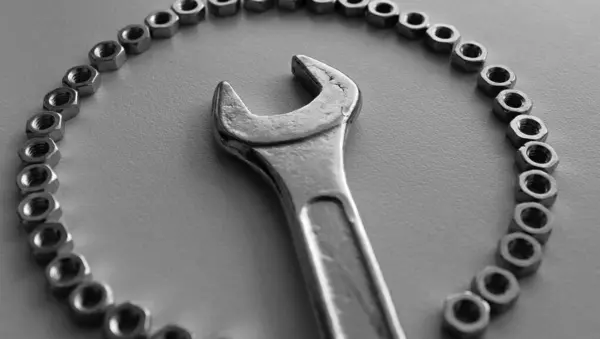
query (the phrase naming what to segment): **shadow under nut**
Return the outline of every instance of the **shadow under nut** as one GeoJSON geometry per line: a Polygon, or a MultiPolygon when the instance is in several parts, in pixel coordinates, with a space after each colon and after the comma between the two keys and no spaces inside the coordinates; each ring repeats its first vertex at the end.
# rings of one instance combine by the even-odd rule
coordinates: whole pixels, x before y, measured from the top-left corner
{"type": "Polygon", "coordinates": [[[511,308],[516,302],[519,296],[520,292],[519,284],[514,274],[507,270],[494,266],[487,266],[475,275],[471,283],[471,288],[472,292],[478,295],[488,303],[492,314],[499,314],[504,312],[511,308]]]}
{"type": "Polygon", "coordinates": [[[206,11],[204,3],[200,0],[176,0],[173,4],[171,8],[174,13],[179,17],[179,23],[182,25],[195,25],[204,20],[206,15],[206,11]]]}
{"type": "Polygon", "coordinates": [[[241,0],[208,0],[207,5],[209,13],[213,15],[213,16],[222,17],[232,16],[238,13],[241,5],[241,0]]]}
{"type": "Polygon", "coordinates": [[[519,148],[516,153],[515,163],[518,169],[522,172],[535,169],[544,171],[550,174],[554,172],[559,164],[560,161],[557,153],[550,145],[544,142],[534,141],[529,141],[519,148]]]}
{"type": "Polygon", "coordinates": [[[54,195],[48,192],[39,192],[27,195],[22,199],[17,208],[17,213],[21,221],[22,226],[25,231],[29,233],[36,229],[39,225],[50,222],[55,222],[59,220],[62,215],[62,210],[60,205],[54,196],[54,195]]]}
{"type": "Polygon", "coordinates": [[[91,65],[96,68],[100,72],[107,72],[116,71],[124,65],[127,59],[127,55],[123,47],[119,42],[112,40],[106,40],[98,43],[92,47],[88,54],[88,57],[91,65]]]}
{"type": "Polygon", "coordinates": [[[36,228],[29,236],[28,240],[31,253],[36,262],[41,265],[46,265],[58,256],[72,252],[74,247],[72,235],[61,222],[52,222],[43,224],[36,228]]]}
{"type": "Polygon", "coordinates": [[[471,292],[468,291],[448,296],[444,301],[442,327],[447,333],[456,338],[477,338],[483,335],[486,331],[490,321],[490,307],[488,303],[480,297],[471,292]]]}
{"type": "Polygon", "coordinates": [[[394,27],[397,23],[399,19],[400,12],[398,7],[396,3],[390,1],[384,0],[375,0],[368,3],[365,15],[365,20],[371,25],[375,27],[382,28],[390,28],[394,27]]]}
{"type": "Polygon", "coordinates": [[[38,192],[48,192],[53,194],[57,192],[60,185],[57,174],[53,171],[52,167],[46,164],[32,164],[22,169],[17,176],[17,185],[22,195],[25,195],[38,192]]]}
{"type": "Polygon", "coordinates": [[[135,304],[131,302],[123,302],[125,303],[118,304],[108,309],[103,321],[102,329],[105,339],[144,339],[148,338],[151,325],[151,317],[150,313],[147,309],[135,304]]]}
{"type": "Polygon", "coordinates": [[[151,42],[150,31],[146,25],[138,24],[134,24],[123,27],[118,33],[118,41],[123,47],[126,53],[130,55],[138,55],[143,53],[148,50],[151,46],[151,42]]]}
{"type": "Polygon", "coordinates": [[[103,324],[105,315],[114,302],[113,292],[107,284],[101,282],[90,280],[80,284],[69,294],[68,304],[69,310],[73,319],[78,325],[86,327],[99,327],[103,324]]]}
{"type": "Polygon", "coordinates": [[[80,111],[79,95],[77,91],[69,87],[60,87],[52,90],[45,95],[43,99],[43,108],[48,111],[56,112],[61,114],[64,121],[68,121],[78,115],[80,111]]]}
{"type": "Polygon", "coordinates": [[[429,18],[426,13],[422,12],[410,11],[412,12],[404,12],[399,16],[399,20],[396,28],[398,33],[405,38],[413,40],[422,38],[426,33],[430,25],[429,18]]]}
{"type": "Polygon", "coordinates": [[[498,247],[496,259],[498,266],[506,269],[513,273],[518,278],[526,277],[535,273],[541,265],[543,253],[541,244],[534,238],[524,233],[511,233],[506,235],[500,239],[498,247]]]}
{"type": "Polygon", "coordinates": [[[476,72],[480,70],[485,64],[487,57],[487,49],[480,43],[473,41],[461,41],[454,46],[450,60],[453,67],[467,73],[476,72]]]}
{"type": "Polygon", "coordinates": [[[502,65],[490,65],[483,68],[479,74],[477,81],[477,85],[478,89],[488,96],[491,97],[496,97],[502,90],[511,89],[515,86],[517,79],[516,75],[509,67],[502,65]]]}
{"type": "Polygon", "coordinates": [[[538,203],[530,202],[517,204],[513,213],[513,217],[509,226],[509,232],[521,232],[529,235],[536,239],[540,244],[544,245],[549,240],[553,228],[554,218],[551,212],[544,206],[538,203]]]}
{"type": "Polygon", "coordinates": [[[454,47],[460,40],[461,36],[459,31],[454,26],[445,24],[435,24],[427,29],[425,37],[425,43],[433,52],[441,54],[449,54],[453,51],[454,47]]]}
{"type": "Polygon", "coordinates": [[[515,196],[517,202],[537,202],[548,208],[549,208],[554,204],[557,199],[558,193],[558,189],[556,180],[546,172],[538,170],[530,170],[519,174],[515,196]]]}
{"type": "Polygon", "coordinates": [[[46,268],[45,274],[48,286],[52,294],[56,297],[61,299],[68,297],[71,292],[78,286],[91,278],[91,270],[85,258],[81,255],[72,252],[59,255],[50,262],[46,268]]]}
{"type": "Polygon", "coordinates": [[[145,24],[149,27],[150,35],[152,39],[169,39],[177,33],[179,29],[179,18],[176,13],[171,10],[163,10],[150,13],[145,19],[145,24]]]}
{"type": "Polygon", "coordinates": [[[77,91],[80,96],[84,97],[92,95],[98,90],[101,84],[101,78],[98,71],[93,67],[89,65],[79,65],[71,68],[64,74],[62,81],[64,85],[77,91]]]}

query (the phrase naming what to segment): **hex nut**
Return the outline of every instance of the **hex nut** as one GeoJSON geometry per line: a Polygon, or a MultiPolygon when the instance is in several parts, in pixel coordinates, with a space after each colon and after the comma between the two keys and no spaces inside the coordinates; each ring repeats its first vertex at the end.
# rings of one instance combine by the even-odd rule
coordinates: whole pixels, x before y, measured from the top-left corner
{"type": "Polygon", "coordinates": [[[59,162],[61,158],[61,155],[57,145],[51,138],[31,138],[26,141],[23,146],[19,149],[18,154],[24,164],[33,164],[44,163],[54,168],[59,162]]]}
{"type": "Polygon", "coordinates": [[[29,236],[29,245],[32,256],[37,263],[41,265],[46,265],[55,258],[60,255],[72,252],[74,246],[72,236],[63,224],[59,222],[52,222],[43,224],[36,228],[29,236]]]}
{"type": "Polygon", "coordinates": [[[182,25],[196,25],[201,21],[205,19],[206,13],[205,7],[203,1],[193,0],[176,0],[171,7],[173,11],[179,18],[179,23],[182,25]]]}
{"type": "Polygon", "coordinates": [[[47,137],[56,142],[60,141],[64,137],[65,131],[65,126],[62,115],[60,113],[49,111],[42,111],[32,116],[26,123],[26,134],[28,138],[43,138],[47,137]]]}
{"type": "Polygon", "coordinates": [[[168,324],[159,329],[156,333],[153,334],[150,339],[192,339],[192,335],[189,331],[178,325],[172,324],[168,324]]]}
{"type": "Polygon", "coordinates": [[[127,59],[127,55],[123,46],[116,41],[112,40],[106,40],[98,43],[92,47],[88,54],[88,57],[91,65],[96,68],[100,72],[107,72],[116,71],[124,65],[127,59]]]}
{"type": "Polygon", "coordinates": [[[90,279],[91,279],[91,271],[85,258],[81,255],[72,252],[59,255],[50,262],[46,268],[45,272],[46,280],[52,295],[60,299],[67,298],[74,289],[82,283],[90,279]]]}
{"type": "Polygon", "coordinates": [[[118,35],[118,41],[123,47],[127,55],[138,55],[143,53],[148,50],[151,46],[151,40],[149,28],[145,25],[141,24],[131,24],[119,30],[118,35]]]}
{"type": "Polygon", "coordinates": [[[496,97],[502,90],[511,89],[515,86],[517,78],[515,73],[509,68],[503,65],[490,65],[483,68],[479,74],[477,82],[477,87],[485,94],[490,97],[496,97]]]}
{"type": "Polygon", "coordinates": [[[179,29],[179,17],[171,10],[162,10],[150,13],[145,19],[145,24],[149,27],[150,35],[152,39],[169,39],[177,33],[179,29]]]}
{"type": "Polygon", "coordinates": [[[454,68],[467,73],[477,72],[483,67],[487,58],[487,49],[480,43],[473,41],[467,41],[463,42],[458,42],[452,51],[451,58],[451,64],[454,68]]]}
{"type": "Polygon", "coordinates": [[[510,122],[506,133],[507,137],[514,147],[519,148],[528,142],[533,141],[544,142],[548,136],[548,130],[545,124],[540,118],[530,115],[518,115],[510,122]]]}
{"type": "Polygon", "coordinates": [[[241,6],[241,0],[208,0],[207,3],[209,13],[213,15],[213,16],[222,17],[232,16],[238,13],[241,6]]]}
{"type": "Polygon", "coordinates": [[[533,202],[528,202],[516,205],[509,228],[509,233],[520,232],[530,235],[542,245],[546,244],[552,232],[554,218],[551,212],[541,204],[533,202]]]}
{"type": "Polygon", "coordinates": [[[522,172],[534,169],[542,170],[548,173],[553,173],[559,164],[559,158],[555,150],[548,144],[544,142],[530,141],[518,149],[516,156],[515,163],[518,169],[522,172]]]}
{"type": "Polygon", "coordinates": [[[540,170],[530,170],[520,174],[518,178],[518,183],[515,196],[517,202],[537,202],[549,208],[555,203],[558,193],[557,182],[552,176],[545,172],[540,170]]]}
{"type": "Polygon", "coordinates": [[[81,97],[89,96],[95,93],[99,88],[101,84],[101,78],[99,72],[93,67],[89,65],[79,65],[71,68],[66,72],[62,80],[64,85],[77,91],[81,97]]]}
{"type": "Polygon", "coordinates": [[[322,14],[333,13],[335,10],[336,0],[307,0],[307,9],[311,12],[315,14],[322,14]]]}
{"type": "Polygon", "coordinates": [[[499,120],[506,122],[512,121],[516,116],[521,115],[530,114],[533,107],[533,102],[524,92],[513,89],[508,89],[502,91],[494,98],[492,111],[499,120]]]}
{"type": "Polygon", "coordinates": [[[78,115],[80,111],[79,95],[77,91],[69,87],[59,87],[49,92],[44,96],[43,105],[44,110],[56,112],[61,114],[64,121],[68,121],[78,115]]]}
{"type": "Polygon", "coordinates": [[[488,303],[492,314],[499,314],[505,312],[513,306],[519,297],[520,291],[519,283],[514,275],[509,270],[494,266],[487,266],[475,275],[471,283],[471,288],[472,292],[478,295],[488,303]]]}
{"type": "Polygon", "coordinates": [[[21,201],[18,206],[17,212],[20,218],[24,230],[29,233],[42,224],[50,222],[58,221],[62,215],[62,211],[59,203],[51,193],[47,192],[38,192],[25,196],[21,201]]]}
{"type": "Polygon", "coordinates": [[[449,54],[453,51],[454,47],[458,42],[460,40],[461,36],[459,32],[454,26],[445,24],[435,24],[427,29],[425,36],[425,43],[428,48],[432,51],[436,53],[443,54],[449,54]]]}
{"type": "Polygon", "coordinates": [[[482,336],[486,331],[490,321],[490,306],[485,300],[469,291],[464,292],[448,296],[444,301],[442,328],[450,335],[457,338],[476,338],[482,336]]]}
{"type": "Polygon", "coordinates": [[[518,278],[522,278],[534,274],[540,267],[542,260],[543,253],[541,244],[531,236],[520,232],[518,233],[510,233],[501,238],[499,242],[496,259],[498,266],[506,269],[513,273],[518,278]]]}
{"type": "Polygon", "coordinates": [[[429,17],[426,13],[422,12],[414,11],[409,11],[401,13],[398,23],[396,27],[398,33],[402,36],[408,39],[414,40],[422,38],[426,33],[430,25],[429,17]]]}
{"type": "Polygon", "coordinates": [[[386,0],[373,0],[367,5],[367,9],[365,15],[366,22],[375,27],[382,28],[390,28],[394,27],[397,23],[399,19],[399,14],[400,14],[398,6],[396,3],[386,0]]]}
{"type": "Polygon", "coordinates": [[[305,0],[277,0],[278,9],[279,8],[288,11],[294,11],[300,8],[305,5],[305,0]]]}
{"type": "Polygon", "coordinates": [[[105,316],[108,310],[114,303],[114,298],[112,290],[107,284],[97,281],[89,280],[78,285],[70,294],[67,302],[70,313],[75,322],[79,325],[85,327],[99,327],[103,324],[105,316]]]}
{"type": "Polygon", "coordinates": [[[22,169],[17,176],[17,186],[22,194],[25,195],[38,192],[48,192],[53,194],[56,193],[59,187],[59,180],[57,175],[49,165],[45,164],[32,164],[22,169]]]}
{"type": "Polygon", "coordinates": [[[110,308],[106,313],[103,323],[103,331],[105,339],[143,339],[147,338],[151,325],[151,316],[149,311],[145,308],[130,302],[125,302],[110,308]]]}
{"type": "Polygon", "coordinates": [[[264,12],[274,7],[275,1],[273,0],[245,0],[243,4],[245,9],[248,11],[259,13],[264,12]]]}

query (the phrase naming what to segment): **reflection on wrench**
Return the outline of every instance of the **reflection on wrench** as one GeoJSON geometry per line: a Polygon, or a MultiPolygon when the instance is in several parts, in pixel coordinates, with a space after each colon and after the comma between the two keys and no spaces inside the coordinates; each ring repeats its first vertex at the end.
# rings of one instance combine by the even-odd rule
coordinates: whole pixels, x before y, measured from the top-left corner
{"type": "Polygon", "coordinates": [[[264,174],[275,187],[286,211],[295,245],[323,339],[406,339],[398,320],[392,300],[347,184],[343,164],[343,148],[347,129],[361,109],[361,93],[356,84],[340,71],[307,56],[297,55],[292,58],[292,73],[315,98],[312,102],[297,110],[285,114],[270,116],[259,116],[252,114],[227,82],[221,82],[216,89],[213,100],[213,110],[216,138],[225,149],[242,159],[264,174]]]}

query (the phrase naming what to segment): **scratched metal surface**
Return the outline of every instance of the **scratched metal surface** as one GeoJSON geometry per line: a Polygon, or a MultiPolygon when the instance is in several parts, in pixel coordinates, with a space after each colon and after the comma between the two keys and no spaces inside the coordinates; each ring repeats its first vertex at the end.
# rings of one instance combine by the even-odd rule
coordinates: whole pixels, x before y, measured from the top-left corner
{"type": "MultiPolygon", "coordinates": [[[[80,252],[88,258],[96,276],[112,285],[119,300],[134,299],[154,311],[156,326],[175,320],[195,331],[198,338],[266,339],[315,337],[316,332],[281,210],[274,194],[258,175],[217,149],[213,141],[210,113],[212,94],[219,80],[229,80],[255,114],[272,114],[295,110],[311,98],[292,81],[288,63],[293,54],[307,54],[342,70],[360,85],[364,95],[363,110],[348,137],[345,157],[348,180],[409,339],[438,337],[438,310],[444,295],[465,288],[474,271],[491,262],[495,243],[507,226],[515,177],[512,168],[513,150],[505,143],[502,126],[489,113],[490,102],[474,92],[474,78],[451,71],[445,60],[431,55],[418,44],[403,42],[392,32],[378,32],[355,20],[273,12],[260,15],[245,15],[223,20],[212,19],[153,46],[149,52],[132,60],[117,73],[105,76],[102,90],[84,103],[83,113],[68,126],[68,134],[61,148],[65,157],[57,169],[63,185],[58,195],[80,252]]],[[[600,189],[598,116],[600,75],[597,57],[600,47],[595,19],[600,5],[587,0],[507,1],[500,2],[423,0],[402,2],[401,8],[425,9],[435,22],[455,24],[465,38],[479,40],[490,49],[489,61],[510,65],[518,74],[518,87],[533,97],[535,113],[547,122],[551,131],[549,140],[563,159],[556,176],[561,189],[556,208],[557,225],[538,276],[525,282],[519,307],[492,324],[488,338],[596,338],[600,311],[600,231],[598,227],[600,189]]],[[[24,238],[16,230],[14,177],[17,172],[16,148],[23,142],[24,120],[40,106],[42,96],[56,85],[67,68],[86,61],[87,50],[97,41],[115,37],[116,30],[170,4],[162,0],[45,0],[4,1],[0,5],[0,221],[0,338],[95,338],[71,325],[62,309],[45,295],[41,271],[28,260],[24,238]]]]}

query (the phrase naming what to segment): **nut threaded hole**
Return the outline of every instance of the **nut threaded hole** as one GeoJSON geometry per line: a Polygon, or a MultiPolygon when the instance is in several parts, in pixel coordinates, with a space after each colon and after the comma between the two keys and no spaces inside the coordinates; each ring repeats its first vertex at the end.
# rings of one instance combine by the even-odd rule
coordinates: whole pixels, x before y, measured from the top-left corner
{"type": "Polygon", "coordinates": [[[454,32],[451,28],[444,26],[440,26],[436,28],[435,32],[435,36],[439,38],[440,39],[449,39],[453,37],[454,36],[454,32]]]}
{"type": "Polygon", "coordinates": [[[82,288],[78,297],[80,298],[80,303],[83,308],[89,309],[93,308],[102,302],[105,298],[105,290],[100,286],[96,284],[90,284],[82,288]]]}
{"type": "Polygon", "coordinates": [[[379,13],[386,14],[392,12],[393,8],[393,7],[390,3],[384,2],[380,2],[382,3],[378,3],[375,7],[375,11],[376,11],[379,13]]]}
{"type": "Polygon", "coordinates": [[[163,339],[188,339],[188,337],[183,333],[180,330],[170,329],[166,331],[165,330],[163,339]]]}
{"type": "Polygon", "coordinates": [[[111,327],[115,330],[124,335],[127,335],[132,333],[138,328],[141,321],[142,321],[142,317],[137,309],[131,306],[120,308],[111,320],[113,324],[111,327]]]}
{"type": "Polygon", "coordinates": [[[57,90],[50,95],[48,100],[50,105],[55,106],[61,106],[69,103],[73,100],[71,91],[63,90],[57,90]]]}
{"type": "Polygon", "coordinates": [[[497,295],[502,295],[508,290],[510,283],[509,279],[503,274],[497,272],[493,272],[485,277],[484,280],[485,288],[491,293],[497,295]]]}
{"type": "Polygon", "coordinates": [[[70,82],[77,84],[83,83],[89,81],[92,77],[93,74],[91,69],[87,67],[77,67],[69,72],[68,78],[70,82]]]}
{"type": "Polygon", "coordinates": [[[463,299],[456,302],[453,306],[453,311],[457,319],[462,322],[467,323],[473,323],[479,320],[481,316],[481,312],[477,304],[473,300],[467,299],[463,299]]]}
{"type": "Polygon", "coordinates": [[[549,179],[542,175],[538,174],[532,174],[527,177],[525,183],[527,188],[533,192],[539,194],[543,194],[547,193],[550,189],[551,185],[549,179]]]}
{"type": "Polygon", "coordinates": [[[51,269],[50,274],[51,278],[59,282],[66,282],[71,280],[77,277],[80,273],[83,267],[80,261],[73,257],[64,257],[59,259],[51,269]]]}
{"type": "Polygon", "coordinates": [[[38,247],[52,247],[56,245],[60,242],[63,237],[63,232],[59,228],[53,227],[44,227],[41,231],[37,233],[35,237],[34,242],[38,247]]]}
{"type": "Polygon", "coordinates": [[[420,25],[424,23],[425,19],[424,15],[420,13],[412,12],[414,13],[410,13],[407,15],[406,22],[411,25],[416,25],[414,26],[420,25]]]}
{"type": "Polygon", "coordinates": [[[117,46],[112,42],[103,42],[96,46],[95,50],[94,48],[94,53],[97,57],[102,58],[109,58],[113,56],[117,53],[117,46]]]}
{"type": "Polygon", "coordinates": [[[466,43],[462,45],[461,44],[460,50],[462,54],[466,57],[471,58],[476,58],[482,55],[483,52],[480,46],[470,43],[466,43]]]}
{"type": "Polygon", "coordinates": [[[25,215],[33,217],[37,217],[43,214],[48,210],[50,206],[50,202],[48,198],[44,197],[34,197],[25,204],[23,211],[25,215]]]}
{"type": "Polygon", "coordinates": [[[38,141],[40,142],[35,142],[27,146],[25,150],[25,154],[30,157],[34,158],[43,157],[47,155],[50,152],[51,148],[50,143],[49,143],[45,141],[38,141]]]}
{"type": "Polygon", "coordinates": [[[505,104],[510,107],[513,108],[518,108],[522,107],[525,102],[525,98],[520,94],[515,92],[509,92],[504,99],[505,104]]]}
{"type": "Polygon", "coordinates": [[[540,131],[542,127],[540,123],[537,121],[533,119],[527,118],[523,118],[525,119],[520,120],[518,124],[518,127],[521,132],[527,135],[534,136],[532,135],[537,135],[540,131]]]}
{"type": "Polygon", "coordinates": [[[196,0],[183,0],[179,2],[179,8],[184,11],[190,11],[195,10],[198,6],[198,4],[196,0]]]}
{"type": "Polygon", "coordinates": [[[138,26],[130,26],[130,27],[126,29],[123,33],[123,37],[127,40],[132,41],[134,41],[140,38],[144,35],[145,31],[142,27],[138,26]]]}
{"type": "Polygon", "coordinates": [[[28,187],[35,187],[40,186],[45,183],[46,183],[49,178],[49,174],[48,169],[44,166],[35,166],[30,168],[27,172],[22,175],[21,180],[21,185],[28,187]]]}
{"type": "Polygon", "coordinates": [[[346,1],[350,4],[358,4],[362,2],[364,0],[348,0],[346,1]]]}
{"type": "Polygon", "coordinates": [[[538,144],[535,144],[528,147],[526,153],[527,157],[531,160],[539,164],[547,164],[552,158],[552,154],[550,150],[546,147],[538,144]]]}
{"type": "Polygon", "coordinates": [[[506,68],[500,67],[491,67],[490,69],[489,67],[487,74],[487,78],[491,81],[495,83],[503,83],[509,80],[510,78],[510,73],[506,68]]]}
{"type": "Polygon", "coordinates": [[[534,245],[529,241],[524,238],[513,238],[508,244],[508,250],[511,255],[516,258],[522,260],[526,260],[532,257],[535,252],[534,245]]]}
{"type": "Polygon", "coordinates": [[[152,18],[153,23],[157,24],[158,25],[163,25],[169,23],[171,20],[171,15],[169,12],[163,11],[155,14],[152,18]]]}
{"type": "Polygon", "coordinates": [[[542,210],[538,208],[533,207],[529,207],[522,210],[520,216],[521,219],[527,226],[538,229],[546,226],[548,221],[548,217],[546,213],[542,210]]]}
{"type": "Polygon", "coordinates": [[[52,114],[44,113],[40,113],[42,114],[38,114],[38,116],[34,118],[31,125],[35,130],[40,131],[44,131],[54,126],[56,122],[56,117],[52,114]]]}

